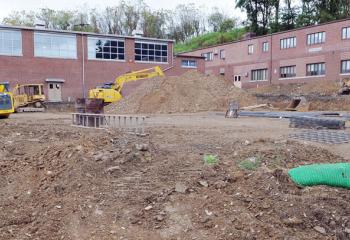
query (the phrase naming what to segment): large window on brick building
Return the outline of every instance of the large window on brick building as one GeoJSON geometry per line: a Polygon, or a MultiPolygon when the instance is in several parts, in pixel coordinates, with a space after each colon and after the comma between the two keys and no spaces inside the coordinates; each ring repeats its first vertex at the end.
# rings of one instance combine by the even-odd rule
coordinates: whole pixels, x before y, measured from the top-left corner
{"type": "Polygon", "coordinates": [[[341,73],[350,73],[350,60],[342,60],[341,63],[341,73]]]}
{"type": "Polygon", "coordinates": [[[0,55],[20,56],[22,55],[22,40],[21,31],[9,30],[0,29],[0,55]]]}
{"type": "Polygon", "coordinates": [[[224,60],[226,56],[225,57],[226,53],[225,55],[225,50],[220,50],[220,59],[223,59],[224,60]]]}
{"type": "Polygon", "coordinates": [[[125,58],[125,51],[124,40],[116,39],[105,38],[93,37],[89,37],[88,40],[88,59],[94,59],[115,60],[124,60],[125,58]]]}
{"type": "Polygon", "coordinates": [[[255,45],[251,44],[249,45],[248,46],[248,54],[251,55],[254,53],[254,46],[255,45]]]}
{"type": "Polygon", "coordinates": [[[205,58],[205,61],[212,61],[213,59],[213,53],[211,52],[207,52],[209,53],[202,53],[201,56],[205,58]]]}
{"type": "Polygon", "coordinates": [[[262,81],[267,80],[267,71],[269,70],[265,69],[255,69],[257,70],[252,70],[251,73],[251,81],[262,81]]]}
{"type": "Polygon", "coordinates": [[[295,77],[296,75],[296,67],[295,65],[293,66],[286,66],[280,67],[280,78],[288,78],[295,77]]]}
{"type": "Polygon", "coordinates": [[[166,43],[150,42],[146,42],[136,41],[135,44],[135,61],[148,62],[168,63],[168,44],[166,43]]]}
{"type": "Polygon", "coordinates": [[[326,37],[326,33],[324,32],[317,32],[319,33],[315,33],[309,34],[307,36],[307,44],[309,45],[320,44],[325,42],[326,37]]]}
{"type": "Polygon", "coordinates": [[[306,75],[309,76],[314,76],[325,75],[325,63],[315,63],[311,64],[307,64],[306,67],[306,75]]]}
{"type": "Polygon", "coordinates": [[[267,42],[263,42],[262,47],[262,52],[268,52],[269,50],[269,43],[267,42]]]}
{"type": "Polygon", "coordinates": [[[181,65],[183,68],[195,68],[197,67],[197,63],[196,60],[182,60],[181,65]]]}
{"type": "Polygon", "coordinates": [[[37,57],[63,58],[72,59],[77,58],[77,46],[76,35],[60,34],[44,33],[34,32],[34,55],[37,57]]]}
{"type": "Polygon", "coordinates": [[[342,39],[350,39],[350,27],[346,27],[342,29],[342,39]]]}
{"type": "Polygon", "coordinates": [[[296,46],[296,37],[292,37],[288,38],[280,39],[280,48],[282,49],[295,48],[296,46]]]}

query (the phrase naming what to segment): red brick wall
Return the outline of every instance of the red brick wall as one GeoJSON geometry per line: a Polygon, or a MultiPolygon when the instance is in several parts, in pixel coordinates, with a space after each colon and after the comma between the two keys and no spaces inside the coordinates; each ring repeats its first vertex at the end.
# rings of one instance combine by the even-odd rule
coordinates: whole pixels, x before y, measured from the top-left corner
{"type": "MultiPolygon", "coordinates": [[[[24,84],[27,83],[44,83],[46,94],[48,86],[45,80],[49,78],[58,79],[64,79],[65,81],[62,86],[62,96],[64,101],[70,100],[74,102],[74,99],[83,95],[83,63],[82,38],[81,34],[77,34],[77,59],[64,59],[54,58],[34,57],[34,30],[22,29],[22,46],[23,56],[0,56],[0,82],[5,81],[9,81],[12,87],[18,83],[24,84]]],[[[138,70],[159,65],[163,70],[173,66],[173,44],[170,40],[168,43],[168,64],[134,63],[134,38],[125,38],[125,45],[126,57],[125,61],[88,60],[87,43],[87,36],[84,34],[85,59],[84,57],[85,81],[85,93],[89,89],[106,82],[113,82],[117,76],[133,70],[138,70]]],[[[181,74],[187,70],[175,66],[176,71],[171,71],[167,74],[181,74]]],[[[204,69],[204,61],[200,67],[204,69]]]]}
{"type": "Polygon", "coordinates": [[[317,81],[336,81],[346,77],[350,77],[350,75],[346,75],[340,74],[340,64],[341,60],[350,59],[350,40],[341,40],[341,31],[343,27],[350,27],[350,20],[345,20],[327,24],[314,26],[286,32],[239,41],[185,53],[186,55],[199,56],[203,53],[211,52],[215,52],[219,53],[223,48],[226,52],[226,59],[220,59],[219,54],[215,55],[213,61],[209,61],[205,62],[205,72],[218,75],[221,67],[225,69],[225,78],[232,80],[234,75],[242,75],[242,87],[245,88],[257,87],[269,84],[304,82],[317,81]],[[326,76],[306,77],[306,64],[324,62],[326,63],[326,76]],[[326,31],[326,40],[324,44],[311,45],[307,45],[307,34],[313,33],[326,31]],[[251,81],[251,69],[268,68],[268,79],[265,81],[251,81]],[[280,79],[280,66],[296,65],[296,77],[289,79],[280,79]],[[280,49],[280,39],[294,36],[297,38],[297,47],[288,49],[280,49]],[[262,52],[262,46],[263,42],[269,42],[269,52],[262,52]],[[248,44],[254,44],[254,54],[248,55],[248,44]]]}

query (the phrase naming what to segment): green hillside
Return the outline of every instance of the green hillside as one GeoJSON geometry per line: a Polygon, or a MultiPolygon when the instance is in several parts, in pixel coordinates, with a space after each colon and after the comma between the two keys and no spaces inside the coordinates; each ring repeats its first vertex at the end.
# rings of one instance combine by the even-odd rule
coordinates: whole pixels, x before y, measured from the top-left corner
{"type": "Polygon", "coordinates": [[[246,29],[244,28],[237,28],[228,32],[220,33],[222,32],[213,32],[204,34],[197,37],[194,37],[187,41],[183,43],[176,43],[174,49],[175,53],[190,51],[196,49],[224,43],[234,41],[239,39],[246,33],[246,29]]]}

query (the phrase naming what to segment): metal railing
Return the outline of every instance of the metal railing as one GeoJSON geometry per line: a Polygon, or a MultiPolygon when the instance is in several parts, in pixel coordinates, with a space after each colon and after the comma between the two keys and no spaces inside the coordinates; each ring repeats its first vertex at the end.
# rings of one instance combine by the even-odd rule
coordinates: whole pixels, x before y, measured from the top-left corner
{"type": "Polygon", "coordinates": [[[117,115],[100,114],[82,113],[72,113],[72,124],[73,126],[89,128],[102,129],[116,129],[137,134],[145,134],[145,126],[146,116],[139,116],[117,115]]]}

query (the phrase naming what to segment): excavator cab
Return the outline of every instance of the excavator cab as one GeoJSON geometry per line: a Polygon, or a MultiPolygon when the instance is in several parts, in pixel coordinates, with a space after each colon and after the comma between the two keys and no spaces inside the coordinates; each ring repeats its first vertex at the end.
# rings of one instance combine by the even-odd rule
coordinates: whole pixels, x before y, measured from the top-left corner
{"type": "Polygon", "coordinates": [[[10,114],[14,112],[14,107],[12,94],[9,91],[9,83],[0,83],[0,118],[8,118],[10,114]]]}

